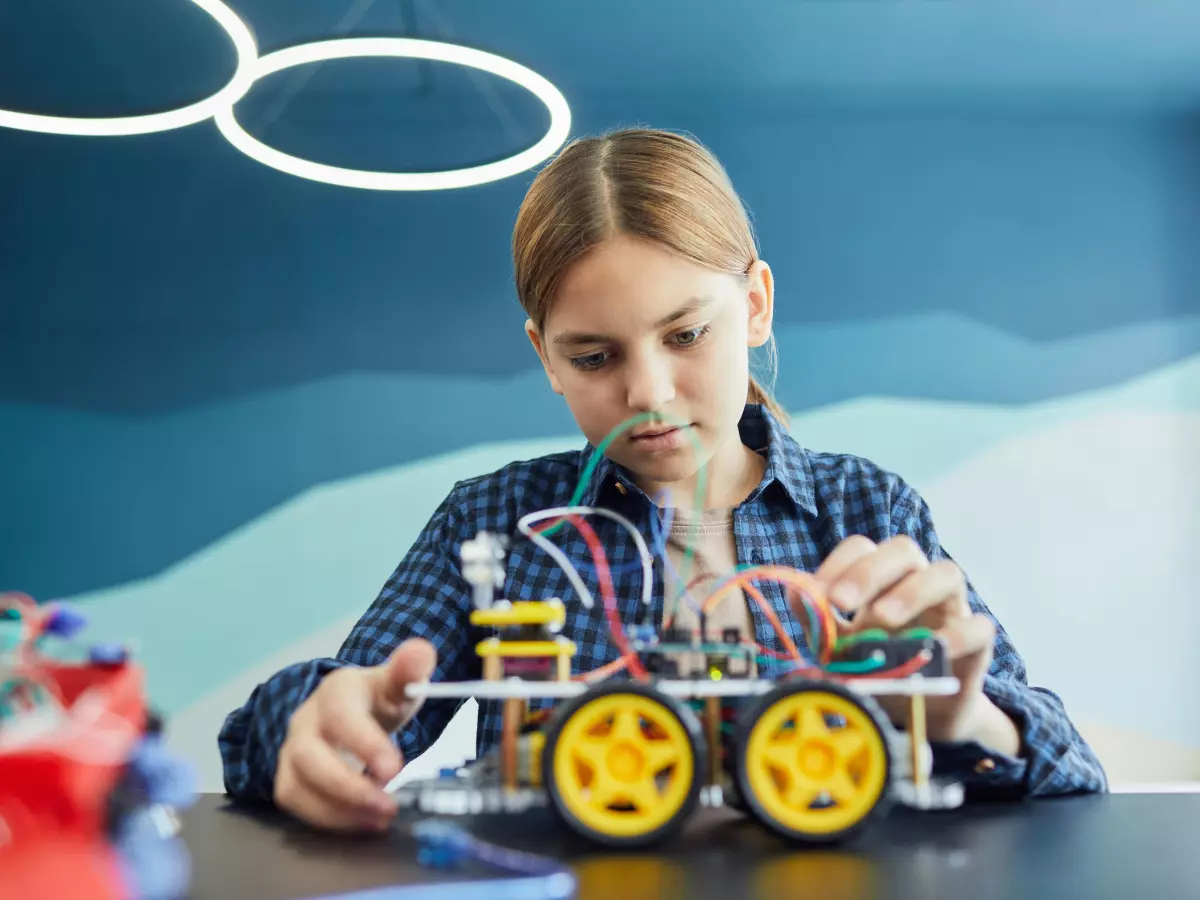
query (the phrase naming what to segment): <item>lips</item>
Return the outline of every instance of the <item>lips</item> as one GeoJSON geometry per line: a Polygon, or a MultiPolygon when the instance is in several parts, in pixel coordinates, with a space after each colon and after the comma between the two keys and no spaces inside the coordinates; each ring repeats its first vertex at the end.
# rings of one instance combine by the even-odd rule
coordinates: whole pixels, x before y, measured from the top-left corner
{"type": "Polygon", "coordinates": [[[693,426],[671,426],[667,427],[657,426],[652,430],[648,429],[633,434],[630,439],[630,445],[639,452],[656,454],[666,452],[673,452],[683,448],[685,444],[684,431],[693,426]]]}

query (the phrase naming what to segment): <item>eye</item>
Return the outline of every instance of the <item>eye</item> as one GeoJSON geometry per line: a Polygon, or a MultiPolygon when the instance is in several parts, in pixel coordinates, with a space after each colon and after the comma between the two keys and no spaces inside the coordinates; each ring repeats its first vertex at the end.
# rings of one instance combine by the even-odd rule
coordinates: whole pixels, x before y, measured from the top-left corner
{"type": "Polygon", "coordinates": [[[607,351],[599,351],[584,356],[572,358],[570,361],[572,366],[578,369],[586,371],[594,370],[599,368],[607,361],[608,357],[607,351]]]}
{"type": "Polygon", "coordinates": [[[672,339],[677,346],[686,347],[694,346],[698,343],[709,333],[711,326],[707,325],[676,333],[672,339]]]}

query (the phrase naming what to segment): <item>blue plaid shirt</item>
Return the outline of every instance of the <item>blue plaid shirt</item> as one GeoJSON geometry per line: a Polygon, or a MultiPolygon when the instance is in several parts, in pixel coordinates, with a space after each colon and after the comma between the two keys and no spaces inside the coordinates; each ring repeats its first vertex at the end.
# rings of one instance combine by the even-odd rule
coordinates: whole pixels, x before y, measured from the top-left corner
{"type": "MultiPolygon", "coordinates": [[[[495,473],[457,483],[333,659],[319,659],[292,665],[257,687],[244,705],[228,716],[219,736],[227,792],[235,796],[270,800],[279,752],[291,715],[328,672],[345,665],[372,666],[383,663],[402,640],[415,635],[431,641],[439,655],[434,681],[463,681],[482,677],[474,645],[484,635],[468,623],[473,593],[461,575],[458,554],[463,542],[482,530],[511,536],[523,514],[568,504],[593,448],[512,463],[495,473]]],[[[877,542],[905,533],[918,542],[931,560],[946,559],[925,501],[905,481],[858,457],[806,452],[779,422],[760,406],[748,406],[740,426],[743,443],[766,454],[767,466],[760,484],[733,513],[738,564],[777,564],[812,572],[847,535],[862,534],[877,542]]],[[[969,795],[1038,795],[1107,790],[1106,776],[1093,752],[1073,727],[1058,695],[1027,683],[1024,662],[997,621],[994,659],[984,687],[987,696],[1015,721],[1021,738],[1021,758],[1011,758],[974,743],[934,745],[934,771],[962,779],[969,795]]],[[[510,547],[502,596],[516,601],[563,597],[569,610],[563,633],[577,644],[574,671],[587,671],[618,657],[599,604],[589,611],[579,603],[559,566],[532,542],[516,539],[510,547]]],[[[580,502],[619,511],[647,535],[655,507],[624,470],[606,458],[596,466],[580,502]]],[[[635,543],[617,523],[600,516],[590,520],[603,542],[612,564],[619,611],[626,625],[641,620],[640,571],[635,543]]],[[[436,740],[463,701],[432,698],[396,737],[406,759],[413,760],[436,740]]],[[[499,741],[499,701],[479,702],[477,752],[482,755],[499,741]]],[[[799,646],[803,630],[779,585],[763,581],[761,589],[799,646]]],[[[562,529],[555,538],[572,560],[590,559],[585,543],[574,529],[562,529]]],[[[755,636],[762,645],[782,652],[773,628],[753,604],[755,636]]],[[[662,565],[654,566],[653,621],[661,621],[663,598],[662,565]]],[[[996,620],[972,587],[970,606],[996,620]]],[[[595,572],[581,566],[586,584],[598,596],[595,572]]],[[[769,662],[761,670],[766,678],[776,674],[769,662]]]]}

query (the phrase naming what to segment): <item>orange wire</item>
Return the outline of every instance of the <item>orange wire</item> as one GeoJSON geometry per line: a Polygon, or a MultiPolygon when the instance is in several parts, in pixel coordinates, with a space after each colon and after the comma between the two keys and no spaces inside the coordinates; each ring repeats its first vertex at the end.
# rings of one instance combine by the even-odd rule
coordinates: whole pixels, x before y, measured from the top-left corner
{"type": "MultiPolygon", "coordinates": [[[[706,615],[711,613],[718,603],[738,587],[748,592],[748,585],[758,578],[767,578],[793,587],[802,592],[812,600],[823,620],[821,658],[822,662],[828,662],[831,657],[836,635],[836,623],[829,606],[829,602],[818,580],[810,574],[788,567],[772,565],[764,565],[745,569],[737,573],[731,580],[720,587],[704,601],[703,610],[706,615]]],[[[769,606],[764,600],[764,614],[769,606]]]]}
{"type": "Polygon", "coordinates": [[[571,677],[573,681],[590,681],[605,677],[622,670],[628,666],[630,657],[623,656],[588,672],[577,674],[571,677]]]}
{"type": "Polygon", "coordinates": [[[751,581],[741,586],[758,604],[772,625],[778,637],[794,661],[801,662],[802,658],[796,646],[784,628],[770,604],[756,586],[751,581]]]}
{"type": "MultiPolygon", "coordinates": [[[[705,573],[701,573],[693,578],[687,585],[684,590],[683,595],[689,595],[694,588],[701,583],[712,576],[705,573]]],[[[662,627],[664,630],[670,627],[674,619],[674,614],[675,610],[673,609],[670,615],[665,615],[662,627]]],[[[678,604],[676,604],[676,609],[678,608],[678,604]]]]}

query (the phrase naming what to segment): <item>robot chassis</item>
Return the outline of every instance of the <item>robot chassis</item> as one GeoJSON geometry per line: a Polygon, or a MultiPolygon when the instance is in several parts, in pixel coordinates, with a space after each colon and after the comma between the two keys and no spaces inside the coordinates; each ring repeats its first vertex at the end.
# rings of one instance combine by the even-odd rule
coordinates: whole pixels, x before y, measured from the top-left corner
{"type": "Polygon", "coordinates": [[[646,680],[571,676],[575,645],[560,634],[566,616],[562,601],[494,601],[492,592],[504,584],[503,540],[484,532],[463,546],[463,572],[473,589],[472,625],[495,630],[475,647],[482,664],[482,680],[409,685],[409,696],[501,702],[502,730],[500,745],[469,766],[402,783],[394,792],[403,807],[438,815],[514,813],[548,805],[575,832],[596,843],[622,849],[655,844],[675,834],[699,806],[734,806],[785,839],[804,844],[832,844],[858,836],[896,804],[923,810],[954,808],[963,802],[961,784],[931,776],[932,752],[926,737],[925,698],[957,692],[940,640],[922,628],[894,637],[881,632],[856,635],[836,647],[833,660],[851,669],[870,663],[881,675],[855,677],[813,667],[775,679],[757,677],[755,647],[732,631],[709,643],[651,626],[634,626],[629,647],[645,663],[646,680]],[[907,697],[908,729],[902,731],[884,715],[874,697],[907,697]],[[904,677],[888,677],[888,671],[906,663],[904,677]]]}

